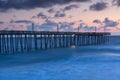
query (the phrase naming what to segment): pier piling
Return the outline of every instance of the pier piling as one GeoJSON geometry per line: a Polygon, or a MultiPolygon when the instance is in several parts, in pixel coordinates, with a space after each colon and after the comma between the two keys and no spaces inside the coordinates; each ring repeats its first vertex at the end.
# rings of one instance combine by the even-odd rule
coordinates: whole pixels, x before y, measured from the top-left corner
{"type": "Polygon", "coordinates": [[[26,51],[37,50],[43,50],[43,49],[45,50],[51,48],[60,48],[64,47],[79,46],[93,45],[108,44],[109,42],[109,37],[110,33],[106,33],[98,32],[99,33],[93,32],[57,32],[41,31],[0,31],[0,54],[11,53],[18,53],[18,52],[22,53],[26,51]]]}

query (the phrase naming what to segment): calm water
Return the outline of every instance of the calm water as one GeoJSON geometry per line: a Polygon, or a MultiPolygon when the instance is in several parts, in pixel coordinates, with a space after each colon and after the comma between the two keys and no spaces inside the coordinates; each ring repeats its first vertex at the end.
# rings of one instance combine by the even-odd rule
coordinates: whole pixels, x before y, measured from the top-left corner
{"type": "Polygon", "coordinates": [[[66,48],[52,49],[45,51],[35,51],[24,54],[5,55],[1,55],[0,58],[0,80],[119,80],[120,78],[120,37],[111,37],[110,40],[110,44],[108,45],[92,46],[76,47],[66,48]]]}

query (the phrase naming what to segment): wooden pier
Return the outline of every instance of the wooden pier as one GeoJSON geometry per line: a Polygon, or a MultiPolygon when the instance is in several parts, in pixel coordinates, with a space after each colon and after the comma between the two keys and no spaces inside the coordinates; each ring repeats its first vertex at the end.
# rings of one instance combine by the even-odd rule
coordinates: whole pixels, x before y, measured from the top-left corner
{"type": "Polygon", "coordinates": [[[58,32],[42,31],[0,31],[0,54],[4,54],[19,53],[19,52],[21,53],[30,51],[35,50],[44,50],[52,48],[59,48],[66,47],[77,46],[81,46],[94,45],[107,44],[109,41],[109,37],[110,33],[94,32],[58,32]]]}

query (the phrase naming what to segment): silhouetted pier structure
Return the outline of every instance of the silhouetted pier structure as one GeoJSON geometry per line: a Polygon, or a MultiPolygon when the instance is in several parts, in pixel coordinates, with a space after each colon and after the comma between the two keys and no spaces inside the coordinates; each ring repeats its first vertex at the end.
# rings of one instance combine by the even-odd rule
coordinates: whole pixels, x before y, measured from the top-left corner
{"type": "Polygon", "coordinates": [[[105,44],[109,42],[109,37],[110,33],[94,32],[58,32],[42,31],[0,31],[0,54],[10,53],[25,52],[35,50],[41,50],[53,48],[58,48],[74,46],[81,46],[92,45],[96,45],[105,44]]]}

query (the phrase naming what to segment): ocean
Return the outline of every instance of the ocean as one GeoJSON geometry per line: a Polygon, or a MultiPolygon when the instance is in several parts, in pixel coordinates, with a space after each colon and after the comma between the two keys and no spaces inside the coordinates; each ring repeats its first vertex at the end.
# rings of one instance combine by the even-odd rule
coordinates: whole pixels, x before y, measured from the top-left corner
{"type": "Polygon", "coordinates": [[[78,47],[73,46],[69,48],[61,48],[51,49],[40,51],[33,51],[25,53],[18,54],[0,55],[0,80],[119,80],[120,78],[120,36],[112,36],[111,35],[109,44],[105,45],[86,46],[82,46],[78,47]]]}

